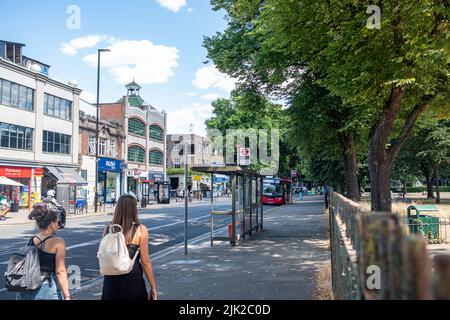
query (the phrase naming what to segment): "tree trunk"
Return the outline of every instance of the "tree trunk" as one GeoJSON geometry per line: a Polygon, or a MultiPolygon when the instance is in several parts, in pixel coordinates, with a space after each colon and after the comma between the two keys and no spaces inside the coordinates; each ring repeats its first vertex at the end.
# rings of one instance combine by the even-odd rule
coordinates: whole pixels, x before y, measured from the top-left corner
{"type": "Polygon", "coordinates": [[[391,212],[392,208],[391,189],[390,176],[391,170],[389,166],[385,163],[378,163],[374,161],[369,160],[369,171],[371,187],[371,206],[373,211],[384,212],[391,212]]]}
{"type": "Polygon", "coordinates": [[[404,180],[402,180],[403,190],[402,198],[405,198],[407,193],[407,188],[406,181],[404,180]]]}
{"type": "Polygon", "coordinates": [[[345,134],[343,133],[339,133],[339,140],[343,149],[343,153],[345,168],[345,188],[347,197],[359,203],[360,199],[360,194],[358,178],[357,171],[358,166],[357,153],[355,142],[355,137],[353,132],[345,134]]]}
{"type": "Polygon", "coordinates": [[[435,168],[435,172],[436,190],[436,204],[440,204],[441,203],[440,192],[440,165],[438,164],[436,164],[435,168]]]}
{"type": "Polygon", "coordinates": [[[427,190],[427,199],[433,199],[435,198],[434,193],[434,183],[432,178],[428,175],[426,178],[427,190]]]}
{"type": "Polygon", "coordinates": [[[416,122],[418,117],[426,108],[427,104],[416,105],[407,118],[400,133],[389,148],[390,136],[395,122],[400,112],[401,104],[405,91],[403,87],[397,87],[392,89],[390,97],[382,111],[379,122],[372,127],[369,142],[370,146],[369,159],[369,171],[371,187],[371,205],[373,211],[382,212],[391,212],[392,210],[390,183],[391,170],[401,148],[410,134],[413,127],[416,122]]]}

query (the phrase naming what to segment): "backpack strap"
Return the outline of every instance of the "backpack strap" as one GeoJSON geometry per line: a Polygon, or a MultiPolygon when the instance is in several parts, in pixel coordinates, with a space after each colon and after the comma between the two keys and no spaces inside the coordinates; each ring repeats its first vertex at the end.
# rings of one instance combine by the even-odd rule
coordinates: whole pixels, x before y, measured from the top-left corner
{"type": "Polygon", "coordinates": [[[55,236],[50,236],[46,238],[43,240],[42,241],[39,237],[35,236],[33,237],[32,237],[28,243],[28,246],[33,246],[38,247],[43,245],[48,240],[54,237],[55,236]],[[40,242],[36,245],[34,242],[34,239],[38,239],[39,241],[40,242]]]}
{"type": "Polygon", "coordinates": [[[133,224],[132,234],[131,238],[131,242],[133,242],[133,240],[136,234],[137,230],[138,229],[140,225],[138,224],[133,224]]]}

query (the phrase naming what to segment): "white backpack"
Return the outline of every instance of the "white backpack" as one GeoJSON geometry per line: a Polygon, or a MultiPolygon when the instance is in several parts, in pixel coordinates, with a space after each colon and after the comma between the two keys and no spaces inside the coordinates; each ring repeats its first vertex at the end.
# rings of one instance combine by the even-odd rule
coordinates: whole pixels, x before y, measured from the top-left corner
{"type": "Polygon", "coordinates": [[[136,253],[133,259],[130,259],[129,253],[122,227],[119,225],[111,225],[109,228],[109,233],[105,236],[103,238],[100,244],[97,256],[100,264],[100,273],[105,276],[116,276],[129,274],[132,270],[139,254],[139,249],[136,253]],[[119,228],[120,232],[113,233],[113,228],[115,227],[119,228]]]}

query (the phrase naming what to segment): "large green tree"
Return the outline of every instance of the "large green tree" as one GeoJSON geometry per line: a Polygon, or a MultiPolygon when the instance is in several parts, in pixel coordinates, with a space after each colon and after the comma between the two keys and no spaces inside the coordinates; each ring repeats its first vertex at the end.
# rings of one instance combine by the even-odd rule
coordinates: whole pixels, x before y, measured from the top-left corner
{"type": "Polygon", "coordinates": [[[393,164],[420,115],[427,109],[449,109],[449,59],[448,54],[449,2],[440,0],[417,1],[413,0],[387,0],[370,3],[381,7],[381,29],[370,29],[366,27],[368,2],[355,0],[331,0],[327,1],[305,0],[290,1],[282,0],[216,0],[211,2],[216,9],[224,8],[228,13],[229,27],[225,32],[204,40],[209,52],[209,56],[221,70],[267,90],[290,92],[286,80],[296,81],[302,78],[302,72],[306,67],[317,76],[318,82],[352,108],[352,121],[370,123],[368,168],[370,176],[372,208],[377,211],[391,211],[390,180],[393,164]],[[235,40],[239,45],[232,45],[235,40]]]}

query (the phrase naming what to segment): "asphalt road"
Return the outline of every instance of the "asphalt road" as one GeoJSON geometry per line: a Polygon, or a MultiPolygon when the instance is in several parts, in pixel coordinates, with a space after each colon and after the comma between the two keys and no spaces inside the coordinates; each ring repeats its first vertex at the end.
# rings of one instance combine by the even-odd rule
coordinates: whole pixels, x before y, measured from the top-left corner
{"type": "MultiPolygon", "coordinates": [[[[66,240],[67,252],[67,266],[78,266],[82,271],[81,285],[99,277],[99,267],[96,255],[104,226],[111,220],[111,216],[96,216],[69,220],[66,228],[57,234],[66,240]]],[[[148,227],[150,232],[150,252],[152,256],[165,249],[184,243],[184,207],[169,207],[161,209],[148,209],[139,211],[141,223],[148,227]]],[[[15,295],[8,292],[4,289],[4,282],[3,275],[7,266],[9,256],[27,243],[30,238],[36,234],[36,229],[29,225],[20,225],[16,226],[0,228],[0,272],[2,276],[0,283],[0,300],[9,300],[14,299],[15,295]]],[[[190,225],[189,230],[189,238],[192,239],[210,232],[210,203],[191,205],[189,212],[190,225]]],[[[229,217],[216,218],[216,228],[226,226],[229,222],[229,217]]],[[[227,203],[216,204],[216,210],[226,210],[232,206],[227,203]]]]}

